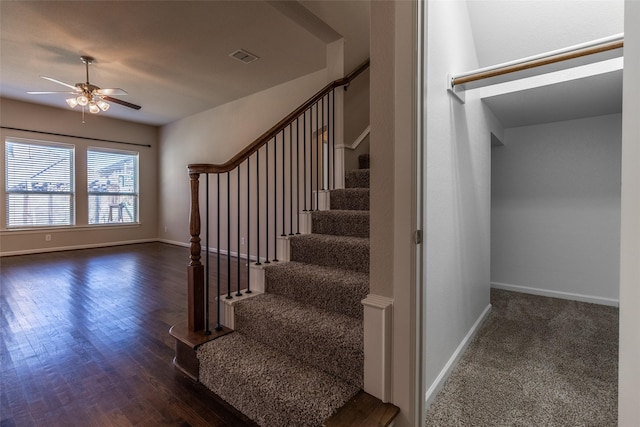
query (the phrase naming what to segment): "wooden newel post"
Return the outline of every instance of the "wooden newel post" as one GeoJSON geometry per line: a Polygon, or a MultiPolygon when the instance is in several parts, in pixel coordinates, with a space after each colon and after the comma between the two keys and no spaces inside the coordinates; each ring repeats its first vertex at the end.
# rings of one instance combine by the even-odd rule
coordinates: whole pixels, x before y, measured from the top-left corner
{"type": "Polygon", "coordinates": [[[190,261],[188,267],[188,330],[192,332],[204,330],[205,326],[204,299],[204,267],[201,262],[201,241],[200,237],[201,227],[199,200],[199,173],[189,173],[190,179],[191,201],[189,230],[191,235],[190,242],[190,261]]]}

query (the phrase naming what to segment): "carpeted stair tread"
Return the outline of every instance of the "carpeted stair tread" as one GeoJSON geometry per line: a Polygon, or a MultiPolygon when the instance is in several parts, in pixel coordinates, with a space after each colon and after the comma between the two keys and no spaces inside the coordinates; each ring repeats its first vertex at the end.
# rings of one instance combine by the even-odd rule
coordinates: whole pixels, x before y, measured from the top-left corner
{"type": "Polygon", "coordinates": [[[369,188],[369,175],[370,177],[369,169],[357,169],[346,172],[345,177],[345,188],[369,188]]]}
{"type": "Polygon", "coordinates": [[[310,305],[297,302],[281,296],[266,293],[237,303],[235,307],[235,330],[247,336],[301,361],[359,387],[363,387],[363,321],[348,316],[324,310],[310,305]]]}
{"type": "Polygon", "coordinates": [[[358,237],[369,237],[369,210],[329,210],[327,211],[316,211],[312,212],[312,233],[358,237]]]}
{"type": "Polygon", "coordinates": [[[313,305],[322,309],[350,316],[359,319],[363,318],[363,307],[361,301],[369,294],[369,274],[330,267],[320,266],[295,262],[285,262],[264,267],[266,292],[283,296],[296,301],[313,305]]]}
{"type": "Polygon", "coordinates": [[[368,188],[348,188],[344,189],[340,189],[332,190],[330,194],[330,210],[369,210],[370,204],[370,192],[368,188]]]}
{"type": "Polygon", "coordinates": [[[369,272],[369,239],[360,237],[338,236],[319,234],[306,234],[304,235],[297,235],[290,238],[291,251],[290,260],[310,264],[333,267],[367,273],[369,272]]]}
{"type": "Polygon", "coordinates": [[[200,364],[200,382],[230,404],[264,427],[280,426],[319,426],[327,418],[358,392],[358,387],[346,383],[246,337],[237,332],[225,336],[201,346],[197,353],[200,364]]]}

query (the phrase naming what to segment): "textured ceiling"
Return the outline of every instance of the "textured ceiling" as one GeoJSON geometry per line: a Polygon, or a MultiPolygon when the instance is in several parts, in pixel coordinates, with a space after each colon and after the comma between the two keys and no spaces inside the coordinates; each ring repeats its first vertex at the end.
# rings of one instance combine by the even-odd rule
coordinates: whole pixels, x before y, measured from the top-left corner
{"type": "MultiPolygon", "coordinates": [[[[28,95],[26,91],[58,91],[66,88],[38,77],[44,75],[72,84],[85,81],[84,65],[79,58],[82,54],[96,57],[96,63],[90,67],[90,83],[104,88],[118,87],[130,93],[120,98],[143,106],[142,110],[136,111],[117,105],[101,114],[138,122],[160,125],[200,112],[324,68],[326,63],[326,40],[319,38],[318,31],[332,32],[331,28],[322,21],[317,23],[315,32],[306,29],[304,19],[291,19],[267,1],[1,1],[0,92],[1,96],[65,108],[66,94],[28,95]],[[244,49],[258,56],[259,60],[248,65],[229,57],[230,53],[238,49],[244,49]]],[[[358,52],[352,52],[352,57],[368,56],[368,8],[354,8],[353,13],[366,13],[366,27],[349,27],[350,38],[363,31],[366,43],[358,43],[358,52]]],[[[329,2],[338,10],[359,2],[329,2]]]]}

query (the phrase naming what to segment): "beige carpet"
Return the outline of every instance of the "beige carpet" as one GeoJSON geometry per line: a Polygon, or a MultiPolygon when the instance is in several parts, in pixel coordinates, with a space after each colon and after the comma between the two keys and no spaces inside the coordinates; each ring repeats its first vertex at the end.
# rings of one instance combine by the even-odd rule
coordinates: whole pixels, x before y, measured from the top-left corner
{"type": "Polygon", "coordinates": [[[617,426],[617,416],[618,308],[496,290],[491,290],[492,313],[426,414],[426,426],[617,426]]]}

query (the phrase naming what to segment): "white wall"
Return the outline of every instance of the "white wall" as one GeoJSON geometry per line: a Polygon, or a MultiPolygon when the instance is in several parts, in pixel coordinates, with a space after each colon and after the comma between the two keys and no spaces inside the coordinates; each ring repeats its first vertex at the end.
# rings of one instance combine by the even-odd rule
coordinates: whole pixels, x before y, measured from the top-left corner
{"type": "Polygon", "coordinates": [[[620,186],[621,132],[621,116],[617,114],[597,117],[506,129],[503,138],[504,146],[492,148],[491,282],[497,287],[558,297],[616,305],[619,297],[620,186]]]}
{"type": "Polygon", "coordinates": [[[467,94],[466,104],[462,104],[445,90],[447,74],[455,70],[475,69],[478,65],[467,10],[466,2],[433,1],[428,3],[426,85],[426,107],[424,120],[426,140],[422,142],[425,149],[425,256],[424,261],[425,319],[424,370],[427,399],[432,399],[459,354],[465,339],[488,311],[489,304],[490,240],[490,131],[499,125],[491,114],[471,92],[467,94]]]}
{"type": "Polygon", "coordinates": [[[620,287],[620,338],[619,387],[619,409],[618,418],[620,427],[632,427],[637,425],[640,418],[640,405],[638,405],[638,393],[640,389],[640,332],[640,240],[640,157],[640,101],[640,89],[640,2],[633,0],[627,0],[625,4],[625,56],[623,109],[622,166],[622,201],[620,287]]]}
{"type": "MultiPolygon", "coordinates": [[[[326,69],[311,74],[235,101],[175,122],[161,128],[160,139],[160,161],[159,210],[158,234],[162,240],[186,244],[190,239],[189,230],[189,177],[187,173],[187,165],[193,163],[206,163],[217,164],[227,161],[328,83],[326,69]]],[[[204,185],[204,177],[200,184],[202,189],[204,185]]],[[[215,185],[215,179],[209,185],[215,185]]]]}
{"type": "MultiPolygon", "coordinates": [[[[158,127],[109,118],[103,115],[86,114],[86,123],[82,124],[82,116],[78,112],[2,98],[0,104],[1,126],[85,137],[81,139],[4,129],[0,129],[0,137],[2,141],[2,162],[0,166],[0,173],[4,178],[4,139],[11,137],[66,143],[75,145],[76,189],[76,225],[72,227],[42,228],[35,230],[6,230],[5,211],[0,212],[1,254],[18,254],[109,245],[154,240],[157,236],[157,203],[158,127]],[[88,226],[88,202],[86,178],[86,152],[88,147],[102,147],[139,152],[140,223],[133,225],[110,225],[88,226]],[[148,145],[152,147],[141,147],[96,141],[88,138],[104,139],[148,145]],[[45,241],[45,234],[51,234],[51,241],[45,241]]],[[[3,184],[0,193],[3,207],[5,198],[3,184]]]]}

